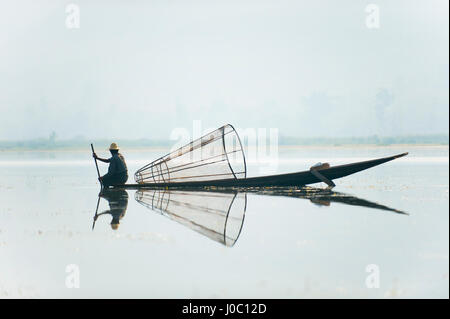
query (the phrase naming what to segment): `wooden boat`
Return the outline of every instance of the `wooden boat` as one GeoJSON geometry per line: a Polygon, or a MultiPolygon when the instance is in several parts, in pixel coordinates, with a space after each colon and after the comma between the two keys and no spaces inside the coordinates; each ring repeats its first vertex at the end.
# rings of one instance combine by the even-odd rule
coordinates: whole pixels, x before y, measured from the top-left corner
{"type": "MultiPolygon", "coordinates": [[[[114,186],[124,188],[172,188],[195,189],[209,187],[215,187],[234,188],[259,187],[302,186],[310,184],[322,182],[322,180],[313,173],[311,168],[310,170],[292,173],[246,178],[231,178],[197,181],[193,181],[181,182],[183,181],[169,182],[141,183],[120,185],[114,186]]],[[[362,171],[407,155],[409,153],[403,153],[397,155],[371,160],[342,165],[339,165],[317,170],[324,177],[331,181],[340,178],[362,171]]]]}
{"type": "Polygon", "coordinates": [[[387,162],[408,155],[404,153],[388,157],[331,167],[328,163],[312,166],[309,170],[300,172],[248,178],[247,173],[245,156],[241,141],[233,125],[227,124],[148,164],[136,171],[135,176],[136,184],[124,184],[111,186],[117,188],[173,188],[194,189],[209,188],[213,187],[222,188],[276,187],[302,186],[320,182],[325,182],[331,188],[335,186],[332,181],[387,162]]]}

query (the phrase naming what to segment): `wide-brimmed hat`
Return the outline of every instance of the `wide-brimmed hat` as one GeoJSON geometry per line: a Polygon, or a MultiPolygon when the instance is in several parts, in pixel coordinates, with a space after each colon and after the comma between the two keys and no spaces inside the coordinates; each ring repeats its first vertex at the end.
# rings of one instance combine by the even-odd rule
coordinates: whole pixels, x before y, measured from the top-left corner
{"type": "Polygon", "coordinates": [[[119,148],[117,144],[116,143],[112,143],[110,146],[109,150],[119,150],[119,148]]]}

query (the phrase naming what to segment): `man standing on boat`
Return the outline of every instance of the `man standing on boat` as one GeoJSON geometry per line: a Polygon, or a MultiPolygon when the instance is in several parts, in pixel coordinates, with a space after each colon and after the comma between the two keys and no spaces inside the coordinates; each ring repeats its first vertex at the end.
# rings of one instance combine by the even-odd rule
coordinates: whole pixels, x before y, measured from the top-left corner
{"type": "Polygon", "coordinates": [[[127,167],[123,156],[119,152],[119,148],[116,143],[112,143],[109,149],[111,153],[112,157],[108,159],[104,159],[100,158],[93,152],[93,157],[98,160],[109,164],[108,173],[101,177],[99,179],[103,186],[106,187],[113,185],[125,184],[128,178],[127,167]]]}

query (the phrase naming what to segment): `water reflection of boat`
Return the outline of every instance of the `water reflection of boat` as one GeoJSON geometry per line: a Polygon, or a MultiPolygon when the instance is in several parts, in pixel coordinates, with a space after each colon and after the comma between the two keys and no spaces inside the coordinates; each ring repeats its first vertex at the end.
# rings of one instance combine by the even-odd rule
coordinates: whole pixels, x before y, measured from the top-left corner
{"type": "Polygon", "coordinates": [[[325,189],[306,187],[299,188],[249,188],[244,192],[229,189],[201,191],[191,190],[179,190],[161,189],[157,190],[147,189],[136,190],[135,198],[139,203],[213,240],[228,246],[234,246],[242,230],[247,203],[247,194],[250,193],[258,195],[279,196],[308,199],[314,204],[328,206],[333,202],[354,206],[364,207],[404,214],[402,211],[350,195],[325,189]]]}
{"type": "MultiPolygon", "coordinates": [[[[238,239],[242,229],[247,205],[247,195],[252,194],[264,196],[279,196],[306,199],[317,205],[329,206],[333,203],[339,203],[354,206],[364,207],[407,215],[405,212],[347,194],[325,189],[309,187],[279,187],[277,188],[248,188],[244,191],[237,189],[184,190],[160,189],[141,189],[136,191],[135,198],[140,204],[169,218],[209,238],[226,246],[233,246],[238,239]]],[[[102,215],[112,215],[111,228],[117,229],[119,222],[124,216],[127,208],[128,198],[127,191],[122,189],[103,190],[99,195],[93,228],[98,217],[102,215]],[[110,209],[97,214],[100,197],[108,201],[110,209]]]]}
{"type": "Polygon", "coordinates": [[[347,194],[326,189],[310,187],[295,187],[291,188],[287,187],[275,187],[273,188],[247,188],[245,192],[258,194],[262,195],[279,196],[308,199],[315,204],[325,206],[330,206],[331,202],[341,203],[347,205],[365,207],[394,212],[408,215],[405,212],[383,205],[363,199],[347,194]]]}
{"type": "Polygon", "coordinates": [[[209,238],[226,246],[233,246],[239,237],[242,227],[244,219],[247,201],[246,193],[238,192],[183,191],[169,190],[146,190],[142,189],[135,192],[135,199],[143,205],[209,238]]]}

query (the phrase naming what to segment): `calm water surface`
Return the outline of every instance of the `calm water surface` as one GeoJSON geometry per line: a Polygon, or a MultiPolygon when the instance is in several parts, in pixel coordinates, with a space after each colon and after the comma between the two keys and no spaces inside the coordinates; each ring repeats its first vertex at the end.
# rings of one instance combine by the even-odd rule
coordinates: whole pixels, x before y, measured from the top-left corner
{"type": "MultiPolygon", "coordinates": [[[[124,193],[105,195],[99,200],[98,217],[92,230],[99,192],[95,168],[87,146],[86,152],[0,152],[0,297],[45,297],[216,298],[297,298],[335,297],[342,298],[449,297],[449,217],[449,162],[447,146],[432,146],[279,148],[279,162],[260,164],[250,161],[248,169],[250,176],[304,170],[318,161],[339,164],[386,156],[409,151],[409,156],[336,181],[336,192],[317,198],[314,191],[293,196],[272,196],[254,193],[229,193],[137,192],[131,189],[124,193]],[[80,288],[67,288],[67,280],[74,272],[66,272],[68,265],[77,265],[80,288]],[[371,281],[378,274],[379,288],[369,288],[371,281]],[[110,226],[113,217],[120,221],[116,231],[110,226]],[[375,203],[394,210],[370,208],[375,203]],[[114,214],[100,214],[112,209],[114,214]]],[[[155,158],[165,154],[165,150],[124,151],[130,173],[155,158]]],[[[107,167],[99,164],[104,174],[107,167]]]]}

